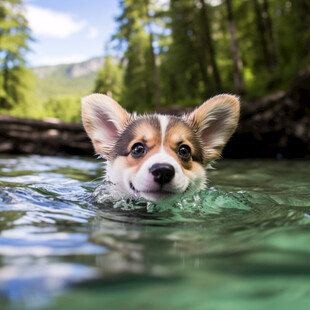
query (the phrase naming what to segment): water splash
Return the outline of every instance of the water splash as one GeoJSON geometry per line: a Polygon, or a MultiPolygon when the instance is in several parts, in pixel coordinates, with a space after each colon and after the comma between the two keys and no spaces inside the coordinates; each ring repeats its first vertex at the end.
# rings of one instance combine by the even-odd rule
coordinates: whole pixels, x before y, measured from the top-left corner
{"type": "Polygon", "coordinates": [[[93,202],[99,204],[103,208],[108,207],[125,211],[136,210],[143,210],[147,213],[158,213],[168,211],[179,211],[184,214],[195,214],[200,215],[219,214],[223,208],[233,208],[243,210],[250,210],[255,204],[254,198],[244,191],[228,192],[211,187],[192,195],[186,195],[174,202],[168,201],[169,202],[162,201],[158,203],[149,202],[142,198],[124,196],[113,184],[107,183],[101,183],[96,189],[93,194],[93,202]]]}

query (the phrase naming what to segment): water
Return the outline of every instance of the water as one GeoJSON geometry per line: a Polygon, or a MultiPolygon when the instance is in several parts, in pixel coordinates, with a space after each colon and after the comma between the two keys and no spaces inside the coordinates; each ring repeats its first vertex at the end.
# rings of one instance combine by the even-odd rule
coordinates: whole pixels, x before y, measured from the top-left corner
{"type": "Polygon", "coordinates": [[[206,191],[179,201],[172,205],[154,205],[139,201],[120,201],[112,203],[107,197],[107,186],[97,189],[95,199],[92,194],[100,183],[102,172],[101,162],[86,158],[67,158],[32,156],[7,157],[1,156],[0,161],[0,309],[187,309],[292,309],[310,309],[310,161],[222,160],[216,164],[216,169],[209,172],[210,184],[206,191]]]}

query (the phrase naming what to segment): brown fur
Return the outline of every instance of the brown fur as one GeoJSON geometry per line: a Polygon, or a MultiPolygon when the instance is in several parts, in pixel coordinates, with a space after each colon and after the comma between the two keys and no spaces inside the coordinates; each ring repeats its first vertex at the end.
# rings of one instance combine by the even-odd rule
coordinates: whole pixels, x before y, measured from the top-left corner
{"type": "MultiPolygon", "coordinates": [[[[190,146],[192,156],[191,160],[201,163],[203,162],[203,153],[202,146],[199,140],[199,138],[191,127],[185,122],[181,119],[176,117],[172,117],[167,127],[166,132],[164,144],[165,147],[169,146],[172,150],[176,153],[178,146],[182,144],[186,144],[190,146]]],[[[185,163],[183,160],[182,163],[186,167],[185,163]]]]}
{"type": "Polygon", "coordinates": [[[200,136],[203,145],[204,157],[204,162],[205,164],[219,157],[225,145],[237,127],[240,111],[240,104],[238,98],[232,95],[226,95],[218,95],[208,100],[192,112],[192,113],[185,117],[186,120],[200,136]],[[223,132],[220,141],[208,139],[208,135],[210,136],[217,132],[223,132]]]}
{"type": "Polygon", "coordinates": [[[229,95],[220,95],[208,100],[191,113],[183,117],[169,116],[162,118],[158,115],[142,115],[130,114],[112,99],[104,95],[94,94],[82,99],[82,117],[85,128],[94,145],[96,152],[106,158],[108,162],[107,169],[107,174],[113,184],[119,185],[126,193],[139,193],[143,197],[157,200],[161,195],[165,196],[169,193],[185,193],[189,188],[200,189],[204,187],[206,180],[205,166],[209,163],[219,157],[224,146],[236,128],[239,116],[239,102],[236,97],[229,95]],[[160,184],[160,188],[150,168],[158,163],[173,164],[174,178],[165,184],[160,184]],[[146,148],[145,154],[135,158],[131,153],[133,145],[139,142],[143,143],[146,148]],[[178,150],[181,144],[189,145],[191,152],[191,157],[183,160],[178,154],[178,150]],[[161,153],[162,146],[165,152],[168,156],[161,153]]]}

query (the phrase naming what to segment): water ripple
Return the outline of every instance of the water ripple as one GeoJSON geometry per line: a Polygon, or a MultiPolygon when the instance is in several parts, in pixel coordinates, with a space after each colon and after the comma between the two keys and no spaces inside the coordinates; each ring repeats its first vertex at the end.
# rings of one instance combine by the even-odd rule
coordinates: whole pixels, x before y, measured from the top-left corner
{"type": "MultiPolygon", "coordinates": [[[[67,303],[76,309],[92,296],[96,307],[109,306],[109,301],[119,302],[120,308],[126,309],[130,300],[165,292],[171,301],[180,300],[180,306],[202,302],[206,298],[220,304],[229,295],[242,301],[267,295],[270,300],[275,301],[289,296],[300,296],[309,289],[310,269],[309,259],[310,247],[310,213],[309,174],[305,173],[310,167],[308,162],[224,161],[222,168],[210,172],[212,182],[207,190],[172,203],[153,204],[142,200],[124,199],[103,183],[99,185],[102,178],[101,164],[93,160],[77,157],[71,158],[32,156],[0,156],[0,291],[1,307],[11,306],[15,309],[42,307],[57,299],[56,293],[68,298],[67,303]],[[100,282],[84,287],[79,286],[75,294],[74,284],[99,278],[100,282]],[[118,294],[126,290],[127,294],[122,300],[118,294]],[[70,291],[63,290],[69,286],[70,291]],[[305,281],[300,280],[301,275],[305,281]]],[[[158,308],[170,307],[164,303],[158,308]]],[[[55,309],[64,307],[56,304],[55,309]]],[[[155,301],[160,304],[162,298],[155,301]]]]}

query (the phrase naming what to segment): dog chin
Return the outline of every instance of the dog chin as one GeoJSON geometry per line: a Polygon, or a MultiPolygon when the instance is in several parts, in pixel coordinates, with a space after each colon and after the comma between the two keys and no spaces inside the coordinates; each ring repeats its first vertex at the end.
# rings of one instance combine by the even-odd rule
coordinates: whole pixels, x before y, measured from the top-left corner
{"type": "Polygon", "coordinates": [[[183,196],[184,193],[188,191],[188,187],[185,191],[181,192],[174,192],[167,190],[163,189],[153,190],[139,191],[135,188],[131,182],[130,183],[130,189],[132,193],[133,196],[137,198],[142,198],[149,201],[153,202],[170,201],[175,201],[179,198],[183,196]]]}
{"type": "Polygon", "coordinates": [[[155,202],[170,201],[174,200],[174,202],[177,198],[182,196],[182,194],[178,193],[173,193],[164,191],[160,190],[162,191],[144,192],[135,193],[135,194],[137,197],[142,198],[148,201],[155,202]]]}

